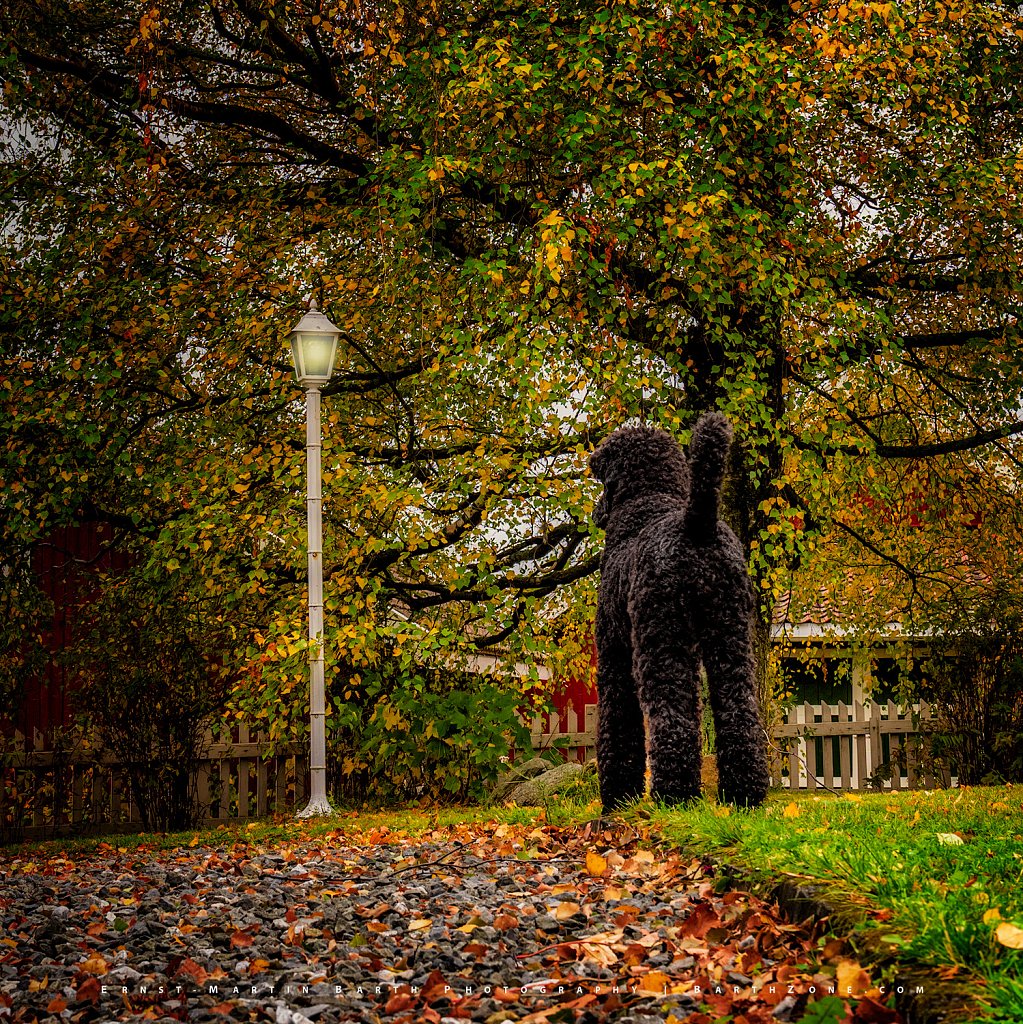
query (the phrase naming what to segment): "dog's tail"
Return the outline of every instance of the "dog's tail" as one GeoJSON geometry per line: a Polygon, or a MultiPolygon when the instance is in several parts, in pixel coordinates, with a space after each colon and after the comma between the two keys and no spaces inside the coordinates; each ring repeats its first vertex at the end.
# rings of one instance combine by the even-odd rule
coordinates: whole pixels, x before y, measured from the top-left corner
{"type": "Polygon", "coordinates": [[[716,534],[719,511],[719,498],[733,431],[726,417],[717,411],[702,415],[693,431],[689,451],[691,481],[689,498],[684,522],[687,535],[693,540],[699,542],[709,542],[716,534]]]}

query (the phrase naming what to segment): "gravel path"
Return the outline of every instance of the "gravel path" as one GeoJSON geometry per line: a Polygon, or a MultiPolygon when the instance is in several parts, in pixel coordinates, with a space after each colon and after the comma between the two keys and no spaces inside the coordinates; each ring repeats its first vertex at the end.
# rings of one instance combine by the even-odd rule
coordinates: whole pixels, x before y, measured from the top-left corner
{"type": "Polygon", "coordinates": [[[702,1024],[730,1015],[749,1024],[799,1018],[809,987],[827,982],[808,958],[806,934],[779,921],[773,909],[729,887],[708,865],[577,831],[490,825],[433,833],[413,843],[378,834],[347,846],[343,834],[312,847],[263,849],[243,845],[141,853],[111,850],[84,858],[27,863],[0,859],[0,1020],[93,1022],[118,1020],[273,1021],[282,1024],[333,1021],[618,1021],[642,1024],[674,1018],[702,1024]]]}

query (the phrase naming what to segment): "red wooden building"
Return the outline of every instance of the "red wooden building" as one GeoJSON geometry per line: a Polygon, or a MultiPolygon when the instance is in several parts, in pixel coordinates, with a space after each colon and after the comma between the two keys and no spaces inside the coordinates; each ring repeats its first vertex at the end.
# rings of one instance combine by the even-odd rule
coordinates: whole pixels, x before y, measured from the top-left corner
{"type": "Polygon", "coordinates": [[[71,723],[74,682],[68,676],[58,656],[69,644],[80,610],[96,589],[96,574],[124,569],[128,564],[128,557],[113,546],[112,531],[104,525],[86,524],[56,530],[48,540],[35,546],[32,556],[32,570],[41,590],[52,602],[53,612],[49,627],[43,633],[43,644],[51,654],[43,674],[31,676],[24,681],[23,698],[19,707],[9,709],[7,724],[30,739],[38,732],[48,737],[54,729],[71,723]]]}

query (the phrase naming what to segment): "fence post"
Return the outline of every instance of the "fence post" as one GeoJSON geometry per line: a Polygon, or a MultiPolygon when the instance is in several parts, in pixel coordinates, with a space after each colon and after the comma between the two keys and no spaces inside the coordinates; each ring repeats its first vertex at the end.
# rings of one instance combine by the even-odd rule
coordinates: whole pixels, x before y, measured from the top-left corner
{"type": "MultiPolygon", "coordinates": [[[[244,820],[249,818],[249,776],[251,760],[247,755],[238,757],[237,819],[244,820]]],[[[246,745],[250,742],[248,726],[243,722],[239,726],[239,745],[246,745]]]]}
{"type": "MultiPolygon", "coordinates": [[[[811,735],[806,741],[807,789],[816,790],[819,786],[817,778],[819,768],[817,754],[817,747],[815,735],[811,735]]],[[[816,712],[814,707],[808,703],[804,703],[803,708],[804,722],[811,727],[816,725],[816,712]]],[[[811,728],[811,734],[817,731],[811,728]]]]}
{"type": "Polygon", "coordinates": [[[881,705],[872,701],[869,728],[870,745],[868,777],[874,775],[883,759],[883,754],[881,736],[881,705]]]}
{"type": "Polygon", "coordinates": [[[853,718],[856,723],[862,724],[863,728],[857,731],[853,740],[855,748],[854,788],[860,790],[866,788],[866,779],[869,773],[867,754],[867,742],[868,718],[862,701],[855,701],[853,707],[853,718]]]}
{"type": "MultiPolygon", "coordinates": [[[[839,757],[841,776],[841,789],[849,791],[852,787],[852,772],[851,768],[852,742],[852,735],[846,736],[843,729],[836,737],[839,747],[839,757]]],[[[841,701],[838,706],[838,720],[843,726],[852,720],[853,709],[841,701]]]]}
{"type": "Polygon", "coordinates": [[[594,703],[585,705],[584,730],[587,738],[586,752],[583,760],[588,760],[591,756],[595,758],[596,752],[597,704],[594,703]]]}

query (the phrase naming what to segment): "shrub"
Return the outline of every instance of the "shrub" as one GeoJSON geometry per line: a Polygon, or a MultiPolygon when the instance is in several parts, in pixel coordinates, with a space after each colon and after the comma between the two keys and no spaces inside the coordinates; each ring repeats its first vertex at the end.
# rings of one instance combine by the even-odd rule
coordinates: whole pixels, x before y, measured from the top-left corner
{"type": "Polygon", "coordinates": [[[1004,598],[998,598],[935,646],[921,694],[938,711],[938,726],[934,740],[934,753],[955,767],[961,784],[971,785],[989,782],[1023,782],[1023,614],[1004,598]]]}
{"type": "Polygon", "coordinates": [[[367,799],[405,801],[413,799],[460,801],[483,798],[487,783],[493,782],[510,747],[529,749],[529,732],[516,714],[522,695],[498,680],[440,669],[402,670],[396,662],[384,662],[380,668],[362,674],[359,699],[340,702],[335,698],[333,712],[328,721],[328,769],[331,792],[340,801],[350,803],[367,799]]]}
{"type": "Polygon", "coordinates": [[[197,774],[204,751],[204,739],[213,717],[222,710],[226,687],[222,656],[228,645],[229,629],[216,608],[190,592],[184,582],[169,576],[152,579],[139,570],[102,581],[102,593],[81,612],[87,625],[65,655],[79,685],[74,699],[80,719],[118,759],[127,775],[133,798],[147,828],[168,831],[194,827],[205,813],[197,804],[197,774]]]}

